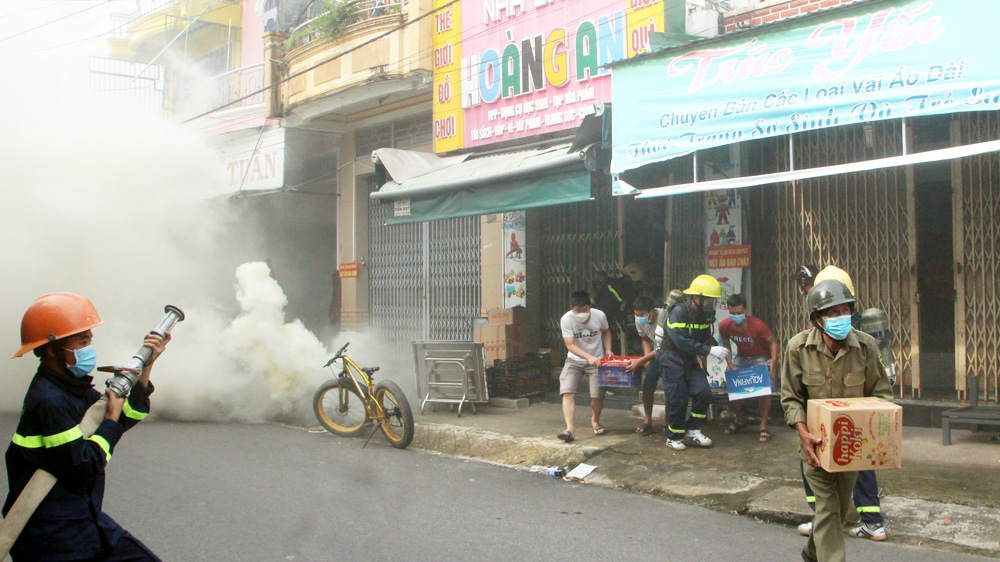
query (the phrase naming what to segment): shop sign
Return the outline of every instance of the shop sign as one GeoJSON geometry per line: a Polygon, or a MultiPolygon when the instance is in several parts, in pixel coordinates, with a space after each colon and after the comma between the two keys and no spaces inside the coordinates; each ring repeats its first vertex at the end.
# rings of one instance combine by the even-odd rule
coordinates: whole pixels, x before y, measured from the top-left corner
{"type": "Polygon", "coordinates": [[[339,264],[339,278],[356,278],[358,275],[358,262],[352,262],[350,263],[345,263],[339,264]]]}
{"type": "Polygon", "coordinates": [[[619,172],[705,148],[829,127],[928,115],[1000,109],[1000,73],[996,72],[996,53],[1000,48],[1000,36],[978,0],[902,0],[895,2],[864,3],[849,11],[841,11],[753,34],[737,33],[731,38],[700,47],[696,45],[675,54],[617,66],[614,70],[613,171],[619,172]]]}
{"type": "MultiPolygon", "coordinates": [[[[751,245],[732,245],[730,246],[716,246],[707,248],[707,269],[734,268],[743,268],[750,267],[751,263],[751,245]]],[[[713,230],[714,234],[718,233],[713,230]]]]}
{"type": "Polygon", "coordinates": [[[409,216],[411,213],[410,198],[405,199],[398,199],[393,201],[393,217],[409,216]]]}
{"type": "Polygon", "coordinates": [[[229,179],[229,187],[233,190],[257,190],[282,188],[284,181],[284,165],[285,129],[279,128],[261,134],[255,131],[228,142],[220,148],[226,175],[229,179]]]}
{"type": "MultiPolygon", "coordinates": [[[[605,65],[649,50],[649,32],[665,31],[664,0],[463,0],[435,13],[433,26],[434,104],[434,151],[440,153],[532,136],[576,127],[593,108],[593,103],[611,101],[610,71],[605,65]]],[[[433,0],[435,9],[446,5],[449,0],[433,0]]]]}

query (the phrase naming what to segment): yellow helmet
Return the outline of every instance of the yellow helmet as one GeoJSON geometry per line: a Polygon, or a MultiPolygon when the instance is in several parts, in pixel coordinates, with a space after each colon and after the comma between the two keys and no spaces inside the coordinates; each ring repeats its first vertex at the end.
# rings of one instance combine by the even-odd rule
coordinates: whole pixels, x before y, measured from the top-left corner
{"type": "Polygon", "coordinates": [[[718,280],[708,274],[703,274],[696,277],[691,283],[690,287],[682,292],[689,295],[699,295],[712,298],[721,298],[721,285],[718,280]]]}
{"type": "Polygon", "coordinates": [[[630,263],[621,270],[623,274],[631,278],[633,282],[641,283],[645,281],[645,273],[642,267],[638,264],[634,263],[630,263]]]}
{"type": "Polygon", "coordinates": [[[855,289],[851,277],[842,269],[832,265],[825,268],[815,275],[814,283],[818,285],[821,281],[828,280],[837,280],[844,284],[848,289],[852,295],[856,295],[855,289]]]}

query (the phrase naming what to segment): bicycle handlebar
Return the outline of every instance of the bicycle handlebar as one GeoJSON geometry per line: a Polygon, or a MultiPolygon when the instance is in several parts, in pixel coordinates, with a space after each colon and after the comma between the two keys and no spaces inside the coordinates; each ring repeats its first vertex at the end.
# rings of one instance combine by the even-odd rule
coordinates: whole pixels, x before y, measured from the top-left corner
{"type": "Polygon", "coordinates": [[[339,359],[343,356],[343,353],[351,342],[347,342],[324,366],[324,368],[328,367],[335,361],[339,359]]]}

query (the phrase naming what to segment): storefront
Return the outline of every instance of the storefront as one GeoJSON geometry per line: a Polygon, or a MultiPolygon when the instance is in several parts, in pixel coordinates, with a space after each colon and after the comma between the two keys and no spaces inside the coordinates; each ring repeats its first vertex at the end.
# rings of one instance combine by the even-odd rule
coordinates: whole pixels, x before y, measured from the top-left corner
{"type": "MultiPolygon", "coordinates": [[[[325,338],[336,332],[336,254],[333,249],[337,238],[336,205],[337,180],[336,136],[298,129],[279,128],[275,121],[261,119],[261,126],[224,133],[211,139],[220,154],[227,184],[220,186],[214,201],[224,212],[222,219],[231,223],[224,231],[228,239],[217,241],[217,247],[227,250],[217,257],[215,265],[220,269],[220,278],[228,278],[239,264],[249,261],[266,261],[288,297],[286,312],[289,318],[299,319],[318,336],[325,338]]],[[[225,285],[227,296],[232,287],[225,285]]]]}
{"type": "MultiPolygon", "coordinates": [[[[508,10],[501,3],[477,2],[450,5],[435,18],[434,154],[399,154],[376,149],[375,189],[371,200],[372,314],[374,327],[377,306],[387,308],[403,294],[406,312],[421,311],[407,320],[409,339],[445,336],[456,339],[472,339],[471,323],[462,331],[459,315],[474,316],[493,308],[524,304],[530,313],[532,347],[548,347],[561,357],[566,351],[557,325],[573,290],[606,286],[605,277],[620,277],[627,262],[626,239],[639,233],[626,229],[631,201],[612,199],[609,169],[611,79],[607,64],[649,50],[649,33],[668,28],[665,4],[644,2],[626,6],[618,0],[585,3],[530,3],[508,10]],[[401,282],[388,282],[376,288],[375,276],[393,277],[402,269],[410,272],[411,290],[393,291],[401,282]],[[473,285],[478,294],[470,315],[468,291],[473,285]],[[377,273],[374,253],[387,254],[377,273]],[[450,287],[434,297],[436,285],[450,287]]],[[[662,255],[663,232],[656,233],[651,253],[655,258],[662,255]]],[[[662,268],[650,272],[656,278],[662,268]]]]}
{"type": "MultiPolygon", "coordinates": [[[[752,313],[765,319],[783,342],[802,328],[805,318],[802,300],[790,278],[799,264],[838,265],[852,274],[862,306],[881,308],[889,314],[903,397],[965,399],[966,376],[976,374],[989,399],[996,402],[1000,364],[997,352],[1000,194],[1000,81],[991,55],[1000,42],[976,1],[913,0],[892,2],[871,0],[687,44],[614,64],[613,173],[620,192],[634,194],[638,205],[662,196],[716,198],[738,190],[745,207],[744,243],[751,245],[751,265],[745,270],[752,313]]],[[[712,244],[706,238],[697,245],[701,251],[712,244]]],[[[680,265],[668,258],[667,272],[680,265]]]]}

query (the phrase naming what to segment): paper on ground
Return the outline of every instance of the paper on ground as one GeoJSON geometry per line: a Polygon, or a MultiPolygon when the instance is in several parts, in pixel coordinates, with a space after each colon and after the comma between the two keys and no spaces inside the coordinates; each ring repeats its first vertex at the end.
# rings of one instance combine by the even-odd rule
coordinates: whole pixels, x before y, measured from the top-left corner
{"type": "Polygon", "coordinates": [[[573,480],[582,481],[598,467],[582,463],[581,463],[567,474],[565,477],[568,480],[573,480]]]}

